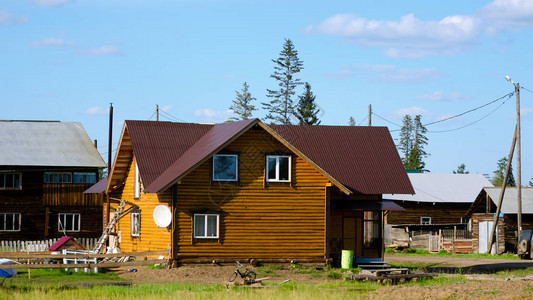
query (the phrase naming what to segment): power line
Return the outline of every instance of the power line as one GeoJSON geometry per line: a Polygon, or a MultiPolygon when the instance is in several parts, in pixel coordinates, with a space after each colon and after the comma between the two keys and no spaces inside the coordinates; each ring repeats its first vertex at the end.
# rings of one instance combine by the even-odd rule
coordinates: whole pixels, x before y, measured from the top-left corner
{"type": "Polygon", "coordinates": [[[397,124],[382,117],[373,112],[372,111],[372,115],[374,115],[383,120],[389,123],[399,127],[402,127],[402,125],[397,124]]]}
{"type": "Polygon", "coordinates": [[[171,115],[168,113],[162,110],[160,110],[160,115],[164,115],[163,116],[170,120],[186,123],[187,122],[183,120],[172,115],[171,115]]]}
{"type": "Polygon", "coordinates": [[[441,133],[454,131],[462,129],[472,125],[484,119],[493,113],[505,104],[507,100],[503,102],[500,105],[490,112],[481,118],[475,121],[460,127],[454,129],[438,131],[426,131],[429,133],[441,133]]]}
{"type": "Polygon", "coordinates": [[[514,95],[514,92],[512,92],[507,94],[492,101],[478,107],[471,109],[460,114],[459,114],[446,118],[432,122],[424,124],[423,126],[427,126],[446,121],[462,116],[466,114],[477,110],[494,103],[503,99],[506,97],[509,99],[510,98],[514,95]]]}
{"type": "Polygon", "coordinates": [[[529,92],[533,93],[533,91],[530,90],[522,86],[520,86],[520,88],[529,92]]]}
{"type": "Polygon", "coordinates": [[[364,122],[364,121],[368,119],[368,116],[364,118],[361,122],[356,125],[359,126],[364,122]]]}

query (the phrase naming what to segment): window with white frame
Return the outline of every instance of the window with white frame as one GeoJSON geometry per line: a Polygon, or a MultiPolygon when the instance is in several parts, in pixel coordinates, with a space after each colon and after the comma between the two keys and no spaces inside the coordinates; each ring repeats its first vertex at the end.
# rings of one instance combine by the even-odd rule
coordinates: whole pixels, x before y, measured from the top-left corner
{"type": "Polygon", "coordinates": [[[0,189],[20,189],[21,187],[21,173],[0,173],[0,189]]]}
{"type": "Polygon", "coordinates": [[[138,165],[135,161],[134,181],[134,199],[139,199],[140,197],[140,177],[138,165]]]}
{"type": "Polygon", "coordinates": [[[238,181],[238,155],[232,154],[219,154],[213,156],[213,181],[238,181]]]}
{"type": "Polygon", "coordinates": [[[74,183],[87,183],[89,184],[96,183],[96,173],[92,172],[74,172],[74,183]]]}
{"type": "Polygon", "coordinates": [[[266,155],[266,171],[267,181],[272,182],[291,182],[291,156],[287,155],[266,155]]]}
{"type": "Polygon", "coordinates": [[[218,238],[219,234],[219,214],[194,214],[194,238],[218,238]]]}
{"type": "Polygon", "coordinates": [[[72,183],[72,173],[68,172],[45,172],[44,175],[44,183],[72,183]]]}
{"type": "Polygon", "coordinates": [[[0,231],[20,231],[21,225],[21,214],[19,213],[0,213],[0,231]]]}
{"type": "Polygon", "coordinates": [[[419,220],[421,220],[420,224],[425,225],[430,225],[431,223],[431,217],[421,217],[421,219],[419,220]]]}
{"type": "Polygon", "coordinates": [[[80,230],[80,225],[81,217],[79,213],[59,213],[58,218],[58,231],[63,232],[79,232],[80,230]]]}
{"type": "Polygon", "coordinates": [[[131,215],[131,236],[134,237],[139,237],[140,235],[140,213],[138,212],[132,212],[131,215]]]}

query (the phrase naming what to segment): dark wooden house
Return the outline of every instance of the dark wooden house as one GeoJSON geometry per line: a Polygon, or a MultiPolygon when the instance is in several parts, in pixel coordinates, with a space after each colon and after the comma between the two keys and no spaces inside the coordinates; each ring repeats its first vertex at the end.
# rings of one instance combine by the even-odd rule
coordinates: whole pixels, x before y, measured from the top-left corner
{"type": "MultiPolygon", "coordinates": [[[[501,187],[488,187],[482,189],[477,196],[465,215],[480,224],[478,230],[474,230],[475,235],[476,242],[481,249],[485,249],[491,234],[487,234],[492,228],[494,218],[501,191],[501,187]],[[479,234],[480,229],[486,231],[479,234]]],[[[506,251],[516,253],[517,239],[517,216],[518,210],[517,187],[506,187],[500,213],[500,219],[499,224],[503,229],[498,236],[500,245],[505,245],[497,247],[499,253],[506,251]]],[[[529,187],[522,187],[522,229],[533,229],[533,188],[529,187]]]]}
{"type": "Polygon", "coordinates": [[[401,211],[390,211],[386,213],[385,219],[385,223],[397,227],[401,227],[408,228],[410,232],[436,233],[440,229],[449,229],[458,228],[467,230],[471,229],[470,224],[470,220],[466,217],[466,213],[472,204],[476,196],[483,188],[493,186],[482,174],[447,174],[425,173],[409,173],[408,175],[415,191],[415,195],[399,195],[391,194],[383,195],[384,198],[392,201],[405,209],[401,211]]]}
{"type": "Polygon", "coordinates": [[[387,128],[383,127],[316,126],[268,126],[257,119],[232,123],[212,125],[140,121],[125,121],[107,191],[112,197],[133,202],[137,206],[116,225],[118,246],[124,251],[144,251],[170,249],[172,258],[180,262],[245,261],[252,259],[263,261],[319,261],[339,257],[342,249],[353,250],[358,260],[381,260],[383,254],[382,217],[384,193],[411,194],[413,190],[387,128]]]}
{"type": "Polygon", "coordinates": [[[98,177],[98,170],[106,166],[100,155],[80,123],[49,121],[0,121],[0,240],[34,240],[60,237],[66,234],[72,237],[98,237],[102,231],[102,195],[92,194],[82,194],[86,189],[93,185],[98,177]]]}

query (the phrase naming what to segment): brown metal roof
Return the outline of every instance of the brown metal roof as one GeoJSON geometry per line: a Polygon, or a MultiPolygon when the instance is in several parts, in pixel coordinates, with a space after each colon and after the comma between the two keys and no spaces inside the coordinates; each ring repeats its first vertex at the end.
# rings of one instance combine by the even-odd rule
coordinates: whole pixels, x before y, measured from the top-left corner
{"type": "MultiPolygon", "coordinates": [[[[186,175],[196,167],[207,160],[214,154],[221,150],[239,136],[250,128],[258,123],[259,119],[253,119],[238,122],[215,125],[185,152],[167,169],[156,179],[148,185],[145,185],[145,192],[149,193],[160,192],[179,180],[186,175]]],[[[143,171],[140,169],[140,173],[144,179],[143,171]]],[[[135,154],[135,144],[133,144],[135,154]]],[[[134,139],[132,135],[132,140],[134,139]]]]}
{"type": "Polygon", "coordinates": [[[297,154],[302,156],[343,191],[367,194],[410,194],[414,192],[387,128],[383,127],[315,126],[292,126],[272,125],[270,128],[256,119],[232,123],[212,125],[141,121],[126,121],[126,127],[130,135],[133,151],[139,165],[140,172],[147,194],[163,191],[182,178],[199,165],[207,160],[253,126],[258,124],[291,149],[297,154]]]}
{"type": "Polygon", "coordinates": [[[389,132],[386,127],[327,126],[270,125],[270,127],[284,139],[301,152],[308,158],[335,179],[355,193],[368,194],[413,194],[414,190],[410,182],[389,132]]]}
{"type": "Polygon", "coordinates": [[[166,170],[190,148],[202,139],[201,138],[215,125],[146,121],[131,121],[127,120],[125,124],[130,136],[134,154],[136,158],[144,186],[148,186],[160,175],[166,170]]]}

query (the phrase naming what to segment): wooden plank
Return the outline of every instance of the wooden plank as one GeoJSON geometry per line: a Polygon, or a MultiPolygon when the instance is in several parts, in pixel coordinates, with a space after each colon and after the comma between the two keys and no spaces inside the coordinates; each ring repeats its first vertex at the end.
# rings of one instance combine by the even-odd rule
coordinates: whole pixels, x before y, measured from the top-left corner
{"type": "Polygon", "coordinates": [[[90,254],[68,255],[53,255],[48,252],[34,253],[36,252],[20,252],[12,253],[8,252],[0,253],[0,257],[5,258],[33,259],[43,259],[49,258],[53,259],[70,258],[103,258],[124,257],[128,256],[135,257],[143,256],[164,255],[168,255],[169,250],[159,250],[157,251],[129,252],[127,253],[105,254],[90,254]]]}
{"type": "Polygon", "coordinates": [[[169,260],[165,259],[152,259],[150,260],[142,260],[127,262],[111,262],[97,263],[75,264],[64,264],[60,263],[56,264],[20,264],[4,265],[0,265],[0,269],[51,269],[74,268],[110,268],[130,266],[139,266],[165,263],[169,260]]]}

